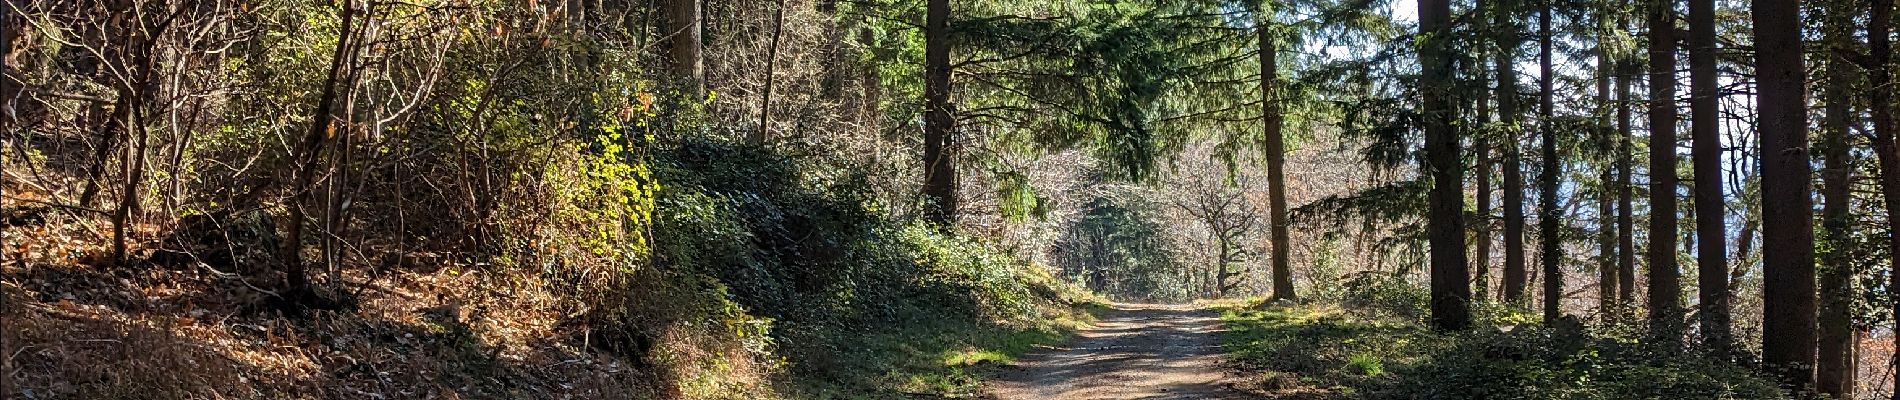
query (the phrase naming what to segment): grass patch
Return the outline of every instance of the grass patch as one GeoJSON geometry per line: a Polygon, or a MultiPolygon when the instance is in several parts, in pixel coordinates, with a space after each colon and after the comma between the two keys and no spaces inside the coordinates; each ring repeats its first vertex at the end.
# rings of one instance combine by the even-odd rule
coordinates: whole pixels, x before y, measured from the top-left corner
{"type": "Polygon", "coordinates": [[[807,375],[795,380],[797,397],[821,399],[886,399],[901,395],[918,395],[948,397],[971,397],[977,395],[983,382],[1000,368],[1039,348],[1064,342],[1076,331],[1092,324],[1101,304],[1084,303],[1067,310],[1047,311],[1048,317],[1008,323],[970,323],[940,320],[895,325],[894,330],[872,333],[850,339],[824,367],[803,371],[807,375]]]}
{"type": "Polygon", "coordinates": [[[1229,330],[1224,338],[1227,351],[1242,368],[1251,372],[1259,389],[1296,398],[1361,399],[1775,399],[1788,398],[1768,377],[1736,365],[1687,354],[1673,354],[1649,349],[1628,338],[1589,332],[1561,332],[1535,325],[1504,331],[1490,326],[1452,335],[1433,332],[1413,320],[1389,316],[1375,316],[1326,305],[1269,306],[1241,305],[1224,308],[1223,319],[1229,330]]]}

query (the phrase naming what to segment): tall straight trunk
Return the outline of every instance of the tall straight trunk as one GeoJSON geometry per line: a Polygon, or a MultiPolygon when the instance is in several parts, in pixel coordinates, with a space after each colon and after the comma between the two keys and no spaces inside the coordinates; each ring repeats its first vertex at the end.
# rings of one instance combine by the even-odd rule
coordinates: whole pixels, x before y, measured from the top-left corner
{"type": "Polygon", "coordinates": [[[1501,176],[1504,229],[1503,301],[1520,306],[1525,300],[1524,295],[1527,273],[1523,238],[1525,225],[1521,149],[1520,112],[1518,107],[1519,93],[1515,65],[1515,55],[1521,39],[1515,21],[1516,0],[1500,0],[1494,14],[1494,24],[1501,27],[1498,46],[1502,49],[1494,61],[1498,70],[1498,105],[1499,120],[1507,127],[1505,137],[1497,144],[1505,159],[1500,167],[1501,176]]]}
{"type": "MultiPolygon", "coordinates": [[[[1617,144],[1615,163],[1618,197],[1618,214],[1616,218],[1618,237],[1618,303],[1624,307],[1634,307],[1635,270],[1634,219],[1632,170],[1634,165],[1633,154],[1633,110],[1632,81],[1637,79],[1639,65],[1632,59],[1619,59],[1617,65],[1618,71],[1616,84],[1617,144]]],[[[1630,32],[1629,18],[1618,16],[1619,31],[1630,32]]]]}
{"type": "Polygon", "coordinates": [[[1430,245],[1430,282],[1432,322],[1435,329],[1451,331],[1468,329],[1470,322],[1470,291],[1463,222],[1462,155],[1459,149],[1459,138],[1452,125],[1455,103],[1450,100],[1450,92],[1453,88],[1452,63],[1448,55],[1450,39],[1450,5],[1448,0],[1419,0],[1420,32],[1426,39],[1420,45],[1422,107],[1425,118],[1426,156],[1433,185],[1428,198],[1428,233],[1430,245]]]}
{"type": "MultiPolygon", "coordinates": [[[[1494,161],[1489,139],[1481,136],[1474,138],[1474,149],[1477,159],[1477,164],[1474,173],[1477,220],[1472,225],[1475,237],[1473,266],[1475,274],[1473,282],[1475,299],[1487,298],[1489,293],[1489,276],[1492,241],[1492,187],[1490,175],[1494,161]]],[[[1477,111],[1478,125],[1482,126],[1490,124],[1489,96],[1481,92],[1476,103],[1477,111]]]]}
{"type": "Polygon", "coordinates": [[[1696,226],[1700,331],[1707,350],[1721,357],[1727,357],[1732,350],[1728,293],[1729,289],[1726,247],[1725,200],[1723,193],[1722,150],[1719,126],[1721,122],[1718,107],[1717,79],[1715,66],[1716,36],[1714,25],[1714,0],[1689,0],[1690,47],[1692,160],[1694,177],[1693,189],[1696,226]]]}
{"type": "Polygon", "coordinates": [[[1561,315],[1564,276],[1561,266],[1562,250],[1559,226],[1561,212],[1558,202],[1558,182],[1564,163],[1558,156],[1554,120],[1554,95],[1552,6],[1548,1],[1542,4],[1539,20],[1540,105],[1539,118],[1541,156],[1544,166],[1540,169],[1539,180],[1540,202],[1539,206],[1540,252],[1544,278],[1543,314],[1544,322],[1548,324],[1554,323],[1561,315]]]}
{"type": "MultiPolygon", "coordinates": [[[[1883,199],[1887,209],[1887,221],[1889,229],[1889,249],[1900,249],[1900,231],[1893,231],[1894,227],[1900,227],[1900,214],[1890,210],[1900,210],[1900,145],[1896,145],[1892,99],[1892,90],[1869,90],[1869,106],[1872,120],[1875,151],[1880,168],[1883,199]]],[[[1869,88],[1891,88],[1892,55],[1890,29],[1894,6],[1893,0],[1872,0],[1871,5],[1871,17],[1867,30],[1871,59],[1867,61],[1869,88]]],[[[1889,290],[1889,294],[1895,320],[1900,320],[1900,291],[1889,290]]],[[[1890,251],[1890,265],[1900,266],[1900,251],[1890,251]]],[[[1890,287],[1900,287],[1900,273],[1891,273],[1890,287]]],[[[1896,353],[1892,361],[1892,367],[1900,367],[1900,353],[1896,353]]],[[[1900,400],[1900,390],[1894,390],[1893,400],[1900,400]]],[[[1900,335],[1893,335],[1895,345],[1900,345],[1900,335]]]]}
{"type": "Polygon", "coordinates": [[[1856,273],[1852,255],[1850,211],[1852,155],[1847,139],[1853,114],[1851,84],[1856,75],[1855,66],[1840,53],[1854,47],[1855,41],[1852,36],[1854,8],[1830,7],[1826,12],[1825,40],[1832,56],[1828,57],[1826,85],[1822,94],[1825,107],[1822,148],[1824,159],[1822,198],[1823,239],[1828,243],[1818,270],[1821,301],[1817,319],[1819,332],[1816,371],[1817,391],[1839,399],[1850,399],[1854,397],[1857,369],[1857,333],[1854,329],[1852,306],[1856,273]]]}
{"type": "Polygon", "coordinates": [[[701,0],[666,0],[665,16],[666,28],[663,36],[667,38],[668,58],[672,74],[682,91],[686,92],[688,100],[697,101],[706,93],[704,83],[705,74],[702,53],[702,38],[703,22],[701,16],[701,0]]]}
{"type": "MultiPolygon", "coordinates": [[[[1615,198],[1613,193],[1615,181],[1614,169],[1608,165],[1615,150],[1615,138],[1612,134],[1611,93],[1615,61],[1611,60],[1603,39],[1608,36],[1600,34],[1595,45],[1595,52],[1597,73],[1596,92],[1598,127],[1594,129],[1597,148],[1603,162],[1599,172],[1598,181],[1601,188],[1597,194],[1598,256],[1597,265],[1599,274],[1598,289],[1599,314],[1607,320],[1612,320],[1614,316],[1617,283],[1616,254],[1615,198]]],[[[1601,13],[1605,18],[1609,13],[1601,13]]]]}
{"type": "Polygon", "coordinates": [[[1262,106],[1269,187],[1271,252],[1272,298],[1277,300],[1297,301],[1289,260],[1290,240],[1288,228],[1284,173],[1285,149],[1283,134],[1283,116],[1277,94],[1277,48],[1270,31],[1272,11],[1263,6],[1258,35],[1260,55],[1262,106]]]}
{"type": "Polygon", "coordinates": [[[1650,333],[1653,341],[1668,348],[1676,348],[1682,337],[1682,315],[1680,276],[1676,260],[1677,236],[1676,120],[1675,90],[1676,50],[1674,0],[1660,0],[1653,3],[1649,12],[1650,66],[1650,104],[1649,121],[1650,174],[1649,188],[1651,200],[1647,258],[1649,270],[1648,308],[1650,333]]]}
{"type": "MultiPolygon", "coordinates": [[[[1807,150],[1804,54],[1798,51],[1760,51],[1757,55],[1761,152],[1763,244],[1764,305],[1762,354],[1764,363],[1790,388],[1806,388],[1813,384],[1816,357],[1816,293],[1810,181],[1812,174],[1811,159],[1807,150]]],[[[1799,1],[1757,1],[1750,4],[1758,49],[1802,49],[1800,6],[1799,1]]]]}
{"type": "Polygon", "coordinates": [[[950,15],[950,0],[928,0],[925,33],[925,134],[923,159],[925,176],[922,191],[924,198],[924,219],[944,229],[954,228],[957,206],[957,182],[953,133],[955,120],[950,99],[951,74],[949,33],[950,15]]]}

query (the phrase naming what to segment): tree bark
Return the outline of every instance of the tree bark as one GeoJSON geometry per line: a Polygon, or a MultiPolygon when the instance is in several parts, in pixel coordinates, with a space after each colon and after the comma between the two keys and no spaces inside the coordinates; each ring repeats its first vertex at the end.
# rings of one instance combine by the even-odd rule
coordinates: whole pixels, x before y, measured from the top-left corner
{"type": "MultiPolygon", "coordinates": [[[[1889,249],[1900,249],[1900,231],[1894,231],[1900,224],[1900,214],[1890,210],[1900,210],[1900,145],[1896,145],[1892,99],[1892,90],[1868,90],[1873,129],[1872,137],[1875,142],[1875,151],[1880,168],[1883,199],[1887,209],[1889,249]]],[[[1872,0],[1869,25],[1867,29],[1871,59],[1864,67],[1868,69],[1869,88],[1891,88],[1892,52],[1890,36],[1894,5],[1893,0],[1872,0]]],[[[1892,306],[1893,317],[1900,321],[1900,291],[1889,290],[1889,301],[1892,306]]],[[[1900,255],[1900,251],[1889,251],[1890,265],[1900,266],[1900,255]]],[[[1889,287],[1900,287],[1900,273],[1891,273],[1889,287]]],[[[1892,367],[1900,367],[1900,353],[1896,353],[1892,361],[1892,367]]],[[[1900,400],[1900,390],[1895,390],[1893,396],[1894,400],[1900,400]]],[[[1895,344],[1900,346],[1900,335],[1893,335],[1895,344]]]]}
{"type": "Polygon", "coordinates": [[[925,31],[925,133],[923,161],[925,174],[923,189],[925,219],[946,230],[954,227],[958,203],[955,161],[954,119],[950,96],[951,76],[949,32],[950,16],[949,0],[928,0],[925,31]]]}
{"type": "MultiPolygon", "coordinates": [[[[1616,220],[1618,236],[1618,304],[1629,309],[1634,307],[1635,270],[1634,214],[1634,190],[1632,177],[1633,161],[1633,108],[1632,81],[1637,79],[1639,66],[1631,59],[1618,60],[1617,93],[1617,146],[1615,160],[1618,213],[1616,220]]],[[[1619,17],[1619,30],[1630,32],[1628,18],[1619,17]]]]}
{"type": "Polygon", "coordinates": [[[328,74],[322,85],[320,94],[308,132],[298,147],[296,159],[299,166],[294,175],[296,185],[292,189],[283,253],[286,275],[285,279],[286,292],[295,300],[306,300],[314,293],[310,288],[307,267],[302,257],[302,232],[306,212],[304,202],[313,185],[316,168],[324,148],[334,134],[334,107],[337,96],[337,84],[350,58],[351,50],[354,46],[355,10],[351,1],[344,1],[341,7],[338,41],[331,60],[328,74]]]}
{"type": "MultiPolygon", "coordinates": [[[[1616,148],[1613,132],[1611,87],[1615,69],[1603,39],[1608,36],[1600,34],[1595,47],[1597,74],[1596,91],[1598,127],[1592,131],[1596,133],[1597,148],[1604,162],[1599,172],[1598,181],[1601,188],[1597,194],[1598,255],[1597,266],[1599,271],[1598,306],[1600,316],[1606,320],[1615,320],[1617,279],[1616,254],[1617,231],[1615,223],[1614,168],[1609,165],[1616,148]]],[[[1599,10],[1603,18],[1607,18],[1609,13],[1599,10]]]]}
{"type": "Polygon", "coordinates": [[[1433,185],[1429,195],[1428,233],[1430,245],[1431,304],[1433,325],[1435,329],[1451,331],[1468,329],[1470,323],[1469,306],[1470,299],[1469,274],[1465,254],[1463,218],[1462,155],[1459,149],[1459,139],[1451,123],[1454,102],[1448,101],[1453,85],[1451,58],[1447,54],[1450,41],[1450,5],[1448,0],[1419,0],[1420,32],[1426,38],[1420,47],[1422,107],[1425,118],[1426,156],[1433,185]]]}
{"type": "MultiPolygon", "coordinates": [[[[1477,220],[1471,224],[1474,229],[1475,243],[1473,266],[1475,274],[1473,282],[1474,290],[1474,299],[1488,298],[1490,281],[1489,272],[1492,241],[1492,187],[1490,175],[1494,161],[1488,138],[1481,136],[1474,138],[1474,149],[1477,159],[1477,165],[1474,172],[1476,211],[1477,220]]],[[[1489,95],[1480,92],[1477,102],[1477,110],[1478,126],[1490,125],[1489,95]]]]}
{"type": "Polygon", "coordinates": [[[1269,225],[1271,241],[1270,257],[1273,293],[1272,300],[1297,301],[1289,259],[1290,249],[1284,176],[1285,148],[1283,133],[1283,117],[1278,97],[1277,46],[1269,31],[1273,20],[1271,9],[1262,6],[1258,31],[1258,42],[1260,54],[1262,106],[1269,187],[1269,225]]]}
{"type": "Polygon", "coordinates": [[[1653,3],[1649,12],[1650,72],[1649,126],[1651,215],[1648,245],[1649,288],[1648,293],[1649,327],[1653,342],[1666,348],[1678,348],[1682,337],[1682,315],[1680,276],[1676,260],[1677,232],[1676,126],[1677,110],[1674,101],[1675,93],[1676,45],[1673,0],[1661,0],[1653,3]]]}
{"type": "Polygon", "coordinates": [[[668,57],[673,77],[691,101],[700,101],[705,92],[702,34],[703,22],[701,15],[701,0],[667,0],[665,14],[668,57]]]}
{"type": "Polygon", "coordinates": [[[1523,238],[1525,226],[1521,146],[1520,118],[1518,106],[1519,94],[1515,65],[1515,54],[1520,42],[1519,34],[1514,17],[1516,0],[1500,0],[1494,14],[1494,23],[1501,27],[1498,46],[1502,49],[1494,61],[1498,70],[1498,104],[1499,121],[1506,126],[1504,137],[1498,145],[1504,159],[1500,167],[1501,177],[1504,226],[1504,260],[1502,300],[1513,305],[1521,305],[1524,300],[1527,271],[1523,238]]]}
{"type": "Polygon", "coordinates": [[[1723,358],[1731,357],[1732,345],[1728,292],[1725,205],[1723,190],[1722,153],[1716,69],[1716,36],[1714,24],[1714,0],[1689,0],[1691,86],[1691,117],[1694,209],[1696,225],[1700,331],[1706,350],[1723,358]]]}
{"type": "Polygon", "coordinates": [[[1543,319],[1546,324],[1554,324],[1561,316],[1564,275],[1560,264],[1563,256],[1559,227],[1561,211],[1557,197],[1559,177],[1564,165],[1557,153],[1557,138],[1554,125],[1554,95],[1552,6],[1548,1],[1542,5],[1539,19],[1540,71],[1540,101],[1539,120],[1541,155],[1543,164],[1539,176],[1540,201],[1539,210],[1540,239],[1544,289],[1543,319]]]}
{"type": "Polygon", "coordinates": [[[1855,395],[1857,367],[1857,333],[1853,326],[1854,283],[1856,274],[1852,253],[1850,210],[1852,168],[1853,160],[1847,139],[1853,112],[1851,82],[1856,77],[1855,66],[1841,54],[1855,45],[1852,35],[1854,7],[1830,7],[1826,12],[1827,20],[1824,28],[1830,56],[1827,65],[1827,82],[1822,94],[1825,107],[1822,147],[1824,159],[1822,198],[1823,239],[1828,243],[1819,268],[1820,301],[1818,318],[1818,347],[1816,369],[1817,391],[1838,399],[1851,399],[1855,395]]]}
{"type": "MultiPolygon", "coordinates": [[[[1762,160],[1763,270],[1764,278],[1763,361],[1789,388],[1807,388],[1813,385],[1816,350],[1816,293],[1810,181],[1812,174],[1811,160],[1807,149],[1804,54],[1799,51],[1761,51],[1756,53],[1759,91],[1758,103],[1762,160]]],[[[1802,49],[1800,7],[1799,1],[1757,1],[1750,4],[1758,49],[1802,49]]]]}

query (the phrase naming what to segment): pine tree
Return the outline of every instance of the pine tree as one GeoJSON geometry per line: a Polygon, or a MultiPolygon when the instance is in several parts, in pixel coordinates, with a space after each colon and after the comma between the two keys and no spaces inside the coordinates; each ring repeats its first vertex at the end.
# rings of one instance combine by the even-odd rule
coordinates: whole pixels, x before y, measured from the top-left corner
{"type": "Polygon", "coordinates": [[[924,218],[944,229],[954,228],[958,204],[957,191],[957,177],[954,135],[956,119],[950,103],[951,77],[950,50],[950,5],[948,0],[928,0],[925,29],[925,132],[923,157],[924,169],[924,218]]]}
{"type": "Polygon", "coordinates": [[[1853,17],[1858,8],[1835,2],[1825,9],[1825,26],[1826,48],[1832,50],[1826,64],[1826,83],[1822,94],[1825,111],[1821,152],[1824,158],[1822,197],[1822,237],[1827,244],[1819,269],[1821,302],[1817,319],[1819,338],[1816,369],[1817,391],[1838,398],[1852,398],[1855,393],[1857,366],[1857,333],[1853,326],[1853,302],[1856,270],[1851,255],[1854,250],[1850,222],[1851,183],[1853,158],[1847,139],[1854,112],[1851,85],[1858,75],[1853,64],[1843,55],[1858,43],[1852,37],[1854,26],[1853,17]]]}
{"type": "Polygon", "coordinates": [[[1419,57],[1423,73],[1420,79],[1421,106],[1424,117],[1426,137],[1426,154],[1432,185],[1429,195],[1428,233],[1430,245],[1431,306],[1433,327],[1442,330],[1465,330],[1470,324],[1469,306],[1470,292],[1465,254],[1463,219],[1462,163],[1458,136],[1451,123],[1454,102],[1449,99],[1453,86],[1452,60],[1448,55],[1451,38],[1449,1],[1443,0],[1419,0],[1420,23],[1419,30],[1421,37],[1419,57]]]}
{"type": "Polygon", "coordinates": [[[1698,276],[1700,333],[1709,351],[1726,358],[1731,350],[1728,271],[1726,248],[1725,199],[1723,193],[1722,154],[1715,59],[1716,54],[1715,11],[1714,0],[1689,0],[1690,47],[1692,160],[1694,177],[1694,198],[1698,276]]]}
{"type": "Polygon", "coordinates": [[[1562,240],[1559,230],[1561,212],[1558,203],[1558,185],[1564,162],[1558,155],[1556,129],[1554,121],[1554,88],[1552,15],[1554,11],[1551,1],[1546,0],[1541,6],[1539,19],[1540,107],[1539,111],[1540,147],[1543,164],[1539,176],[1539,189],[1540,193],[1539,216],[1540,238],[1544,288],[1543,317],[1546,324],[1554,324],[1561,315],[1564,275],[1560,264],[1563,257],[1562,240]]]}
{"type": "Polygon", "coordinates": [[[1676,62],[1675,13],[1673,0],[1657,0],[1650,6],[1648,32],[1650,51],[1649,147],[1650,151],[1650,223],[1648,247],[1649,288],[1648,295],[1649,324],[1652,341],[1672,349],[1682,338],[1682,315],[1680,276],[1675,251],[1677,247],[1676,148],[1676,132],[1675,78],[1676,62]]]}
{"type": "Polygon", "coordinates": [[[1279,84],[1278,69],[1278,51],[1272,32],[1274,26],[1273,11],[1270,1],[1262,1],[1258,9],[1257,33],[1261,80],[1262,119],[1269,189],[1269,226],[1271,241],[1270,257],[1273,300],[1297,301],[1289,260],[1290,252],[1284,172],[1285,158],[1285,140],[1283,134],[1284,117],[1277,88],[1279,84]]]}
{"type": "Polygon", "coordinates": [[[1503,204],[1505,261],[1503,275],[1503,301],[1513,304],[1523,304],[1527,273],[1523,239],[1525,223],[1521,147],[1520,113],[1518,103],[1520,97],[1515,66],[1515,57],[1521,40],[1515,20],[1516,0],[1499,0],[1493,18],[1498,30],[1498,45],[1500,50],[1495,56],[1498,79],[1497,95],[1499,120],[1505,128],[1498,146],[1504,159],[1501,169],[1502,200],[1503,204]]]}
{"type": "MultiPolygon", "coordinates": [[[[1804,55],[1798,51],[1758,51],[1756,55],[1758,73],[1762,191],[1763,274],[1764,278],[1763,361],[1789,388],[1807,388],[1813,385],[1816,342],[1816,291],[1810,184],[1811,160],[1807,150],[1804,55]]],[[[1757,47],[1763,49],[1802,49],[1800,7],[1799,1],[1758,1],[1752,3],[1752,15],[1757,47]]]]}

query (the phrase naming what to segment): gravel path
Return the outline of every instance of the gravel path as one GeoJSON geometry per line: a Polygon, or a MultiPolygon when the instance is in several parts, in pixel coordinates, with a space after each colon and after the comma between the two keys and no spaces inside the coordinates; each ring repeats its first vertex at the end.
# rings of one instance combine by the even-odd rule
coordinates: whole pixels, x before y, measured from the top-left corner
{"type": "Polygon", "coordinates": [[[986,389],[986,398],[1002,400],[1072,400],[1179,399],[1234,400],[1255,398],[1230,388],[1231,378],[1222,366],[1218,335],[1222,325],[1215,312],[1186,305],[1116,304],[1093,329],[1083,332],[1068,347],[1050,349],[1024,357],[986,389]]]}

